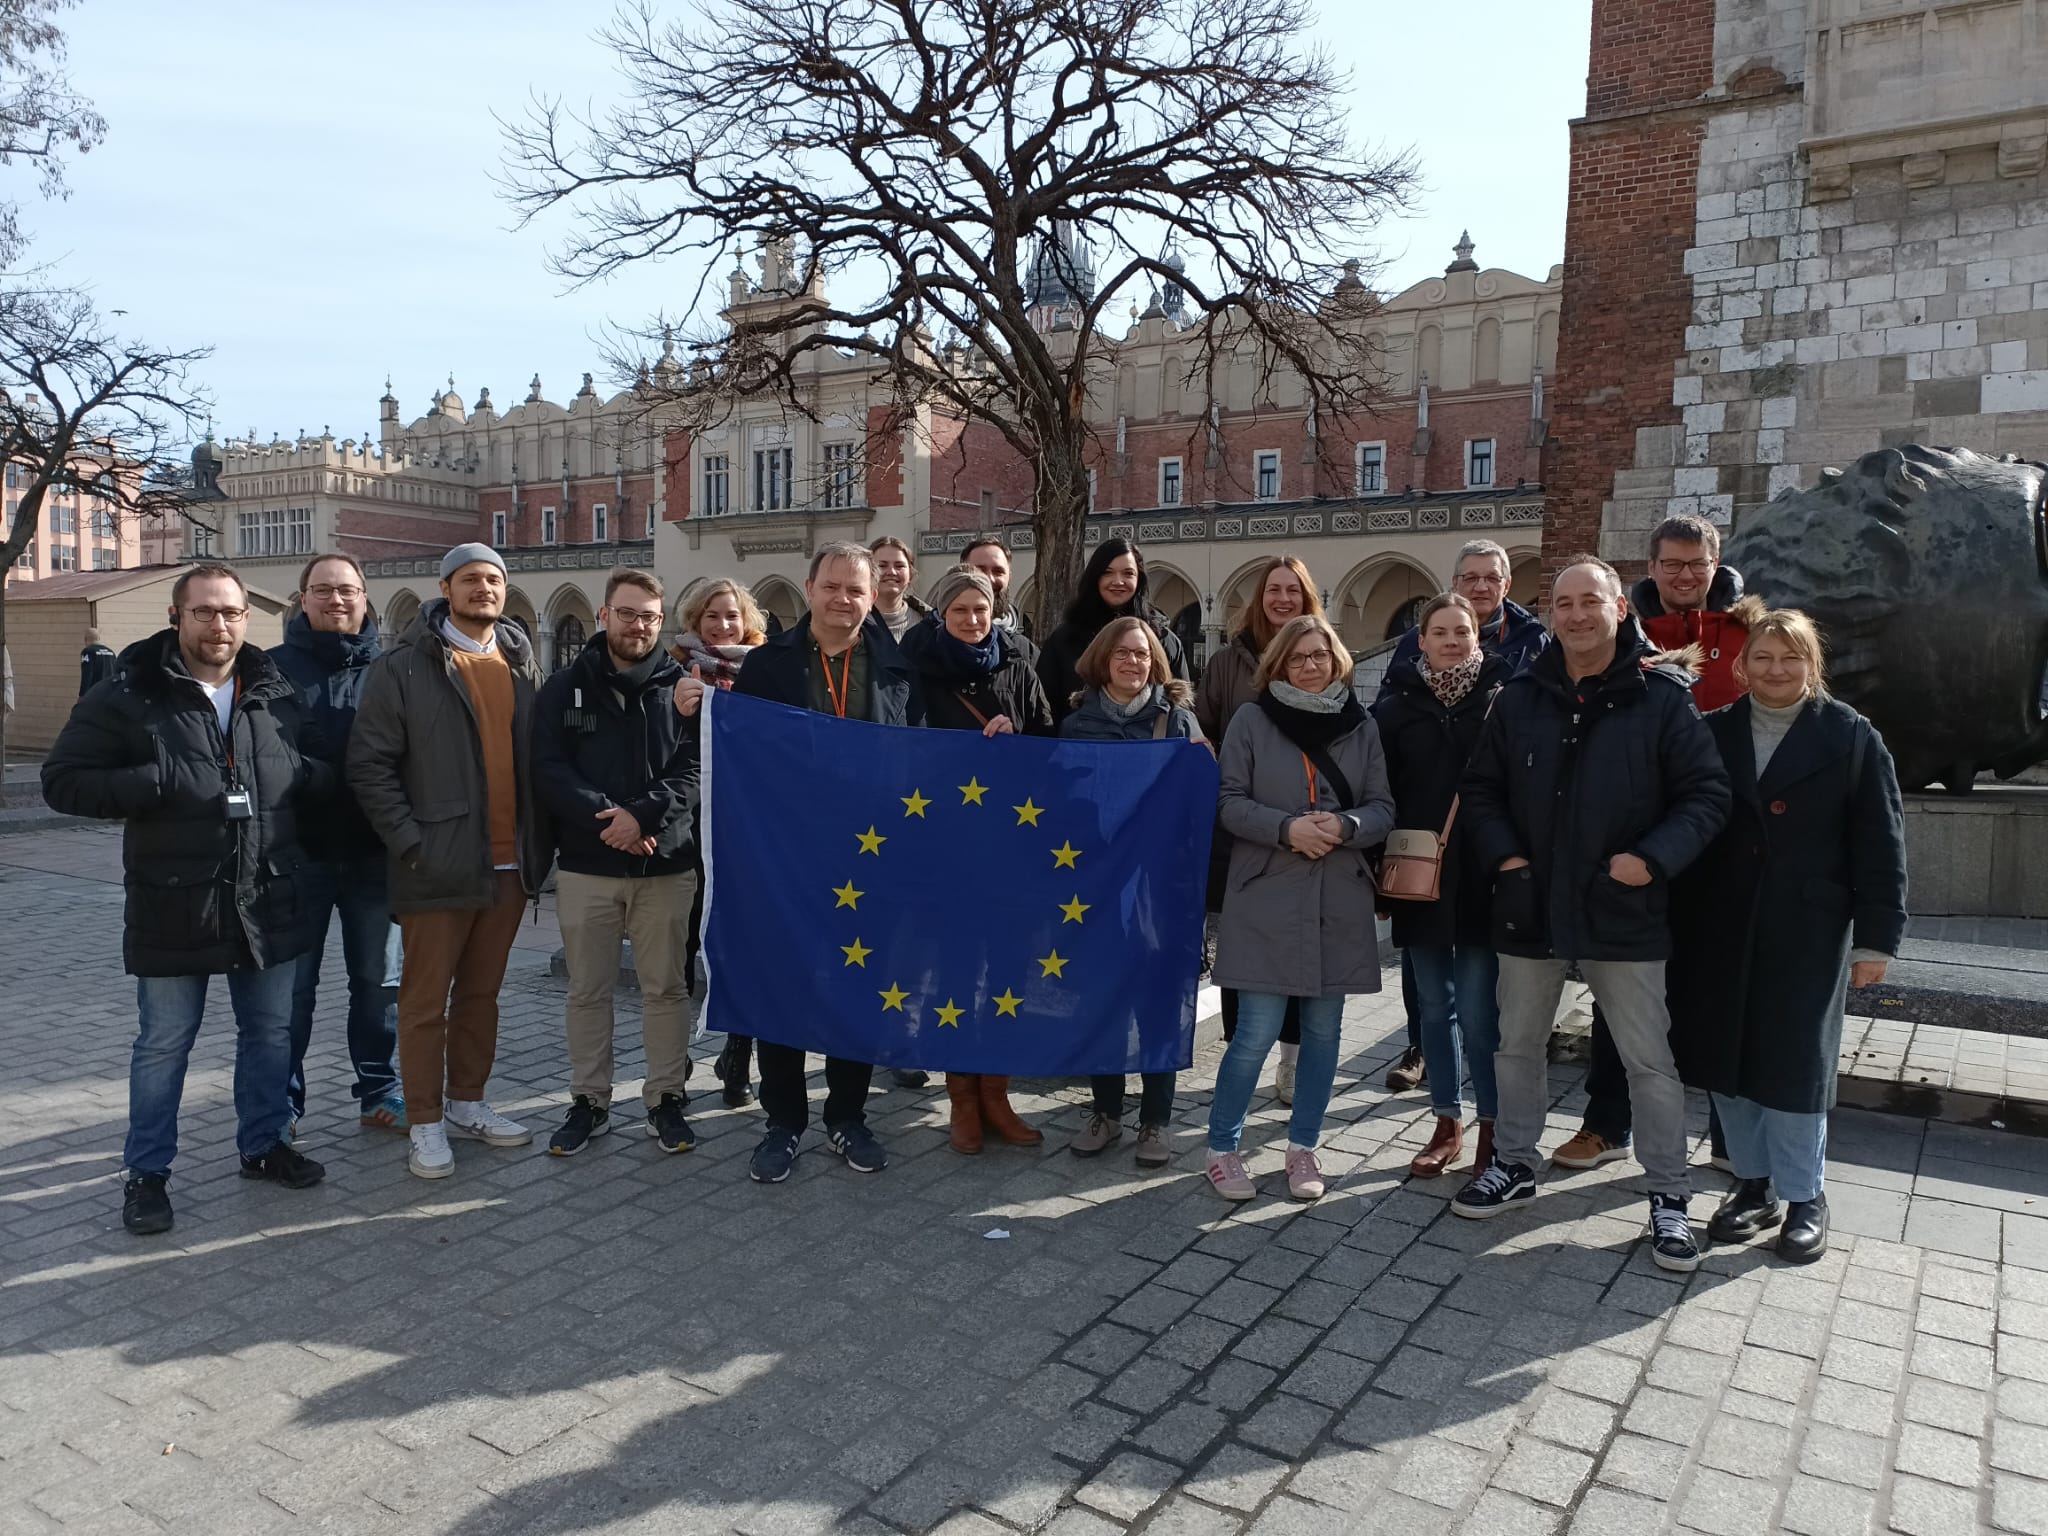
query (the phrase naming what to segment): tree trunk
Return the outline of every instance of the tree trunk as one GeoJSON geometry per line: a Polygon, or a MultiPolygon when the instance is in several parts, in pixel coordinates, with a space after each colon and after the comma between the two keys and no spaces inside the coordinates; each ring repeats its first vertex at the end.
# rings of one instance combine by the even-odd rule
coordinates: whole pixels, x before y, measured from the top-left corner
{"type": "Polygon", "coordinates": [[[1041,642],[1059,622],[1076,591],[1086,559],[1085,528],[1088,505],[1088,482],[1078,443],[1066,444],[1048,434],[1044,435],[1035,486],[1032,523],[1036,548],[1033,622],[1041,642]]]}
{"type": "MultiPolygon", "coordinates": [[[[5,784],[5,769],[11,711],[0,706],[0,806],[6,805],[5,784]]],[[[6,642],[6,591],[4,577],[0,577],[0,657],[4,657],[6,642]]],[[[0,690],[4,690],[4,682],[0,682],[0,690]]]]}

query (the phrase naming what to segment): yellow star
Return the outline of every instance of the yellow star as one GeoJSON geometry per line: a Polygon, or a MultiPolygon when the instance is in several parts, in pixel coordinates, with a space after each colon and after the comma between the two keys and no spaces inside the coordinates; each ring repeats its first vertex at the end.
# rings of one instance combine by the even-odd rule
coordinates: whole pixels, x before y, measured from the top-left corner
{"type": "Polygon", "coordinates": [[[934,1010],[942,1027],[958,1028],[958,1020],[965,1010],[958,1008],[949,997],[947,1004],[934,1010]]]}
{"type": "Polygon", "coordinates": [[[884,1010],[906,1011],[902,1007],[909,994],[893,983],[891,988],[878,994],[882,998],[884,1010]]]}
{"type": "Polygon", "coordinates": [[[1006,988],[1004,993],[993,998],[992,1001],[996,1004],[998,1017],[1005,1016],[1018,1017],[1018,1007],[1022,1000],[1006,988]]]}
{"type": "Polygon", "coordinates": [[[963,804],[983,804],[982,798],[986,791],[986,787],[979,784],[978,778],[971,778],[967,785],[958,786],[963,796],[963,804]]]}
{"type": "Polygon", "coordinates": [[[874,951],[862,945],[857,936],[850,946],[840,946],[847,958],[845,964],[849,966],[859,965],[865,968],[865,958],[874,951]]]}
{"type": "Polygon", "coordinates": [[[857,900],[866,893],[854,888],[850,879],[843,887],[835,888],[833,892],[838,899],[834,909],[847,908],[857,910],[857,900]]]}
{"type": "Polygon", "coordinates": [[[911,816],[924,817],[925,811],[931,801],[922,795],[921,791],[913,789],[913,796],[901,798],[906,808],[906,817],[911,816]]]}
{"type": "Polygon", "coordinates": [[[1038,817],[1042,814],[1042,809],[1038,807],[1027,797],[1026,803],[1013,807],[1019,817],[1018,824],[1023,825],[1028,824],[1036,826],[1038,817]]]}
{"type": "Polygon", "coordinates": [[[865,834],[857,834],[861,853],[879,855],[881,844],[887,840],[884,836],[878,834],[872,824],[865,834]]]}
{"type": "Polygon", "coordinates": [[[1090,904],[1081,903],[1077,895],[1067,903],[1060,906],[1060,910],[1065,914],[1064,922],[1082,923],[1084,912],[1092,909],[1090,904]]]}
{"type": "Polygon", "coordinates": [[[1064,979],[1063,968],[1068,963],[1067,959],[1058,955],[1056,949],[1047,956],[1038,960],[1042,970],[1042,977],[1051,976],[1064,979]]]}
{"type": "Polygon", "coordinates": [[[1072,848],[1071,843],[1067,841],[1061,848],[1053,850],[1056,868],[1078,868],[1077,861],[1081,851],[1072,848]]]}

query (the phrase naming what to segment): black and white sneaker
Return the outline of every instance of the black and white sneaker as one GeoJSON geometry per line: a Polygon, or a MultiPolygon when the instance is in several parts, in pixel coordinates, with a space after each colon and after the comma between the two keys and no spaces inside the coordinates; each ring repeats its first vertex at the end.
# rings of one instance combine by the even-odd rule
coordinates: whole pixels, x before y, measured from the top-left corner
{"type": "Polygon", "coordinates": [[[1487,1219],[1499,1214],[1512,1204],[1533,1199],[1537,1191],[1533,1170],[1524,1165],[1503,1163],[1497,1159],[1454,1196],[1450,1208],[1458,1216],[1474,1219],[1487,1219]]]}
{"type": "Polygon", "coordinates": [[[585,1095],[577,1095],[562,1125],[550,1139],[548,1150],[551,1156],[564,1157],[579,1154],[594,1137],[608,1133],[612,1127],[608,1105],[597,1103],[585,1095]]]}
{"type": "Polygon", "coordinates": [[[1652,1258],[1657,1266],[1668,1271],[1688,1273],[1697,1269],[1701,1260],[1700,1250],[1689,1219],[1687,1199],[1677,1195],[1651,1194],[1650,1199],[1649,1235],[1652,1243],[1652,1258]]]}
{"type": "Polygon", "coordinates": [[[695,1138],[684,1115],[684,1102],[678,1094],[665,1093],[647,1114],[647,1134],[657,1140],[664,1153],[679,1153],[691,1150],[695,1144],[695,1138]]]}
{"type": "Polygon", "coordinates": [[[839,1154],[852,1171],[864,1173],[879,1172],[887,1167],[887,1158],[881,1144],[864,1123],[855,1122],[828,1128],[828,1142],[832,1150],[839,1154]]]}

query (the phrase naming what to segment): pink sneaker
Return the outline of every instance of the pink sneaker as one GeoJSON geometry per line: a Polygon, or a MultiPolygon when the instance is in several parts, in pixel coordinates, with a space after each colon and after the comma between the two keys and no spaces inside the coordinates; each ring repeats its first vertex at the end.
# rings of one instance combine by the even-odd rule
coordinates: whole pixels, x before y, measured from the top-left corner
{"type": "Polygon", "coordinates": [[[1239,1155],[1235,1153],[1212,1153],[1207,1164],[1207,1176],[1219,1195],[1232,1202],[1244,1202],[1255,1198],[1256,1186],[1247,1172],[1239,1155]]]}
{"type": "Polygon", "coordinates": [[[1291,1198],[1298,1201],[1315,1201],[1325,1194],[1325,1182],[1313,1150],[1290,1149],[1286,1158],[1286,1174],[1291,1198]]]}

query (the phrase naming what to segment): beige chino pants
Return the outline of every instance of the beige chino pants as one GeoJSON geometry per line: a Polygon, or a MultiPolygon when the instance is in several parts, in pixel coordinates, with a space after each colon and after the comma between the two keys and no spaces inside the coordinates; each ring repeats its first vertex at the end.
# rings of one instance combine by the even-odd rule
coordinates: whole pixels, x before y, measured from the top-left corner
{"type": "Polygon", "coordinates": [[[682,1095],[691,1029],[684,964],[686,931],[698,879],[694,873],[638,878],[592,876],[563,871],[557,877],[556,902],[569,985],[565,1023],[573,1093],[609,1105],[613,1078],[614,999],[624,937],[631,940],[641,993],[646,1074],[642,1100],[650,1110],[665,1093],[682,1095]]]}

